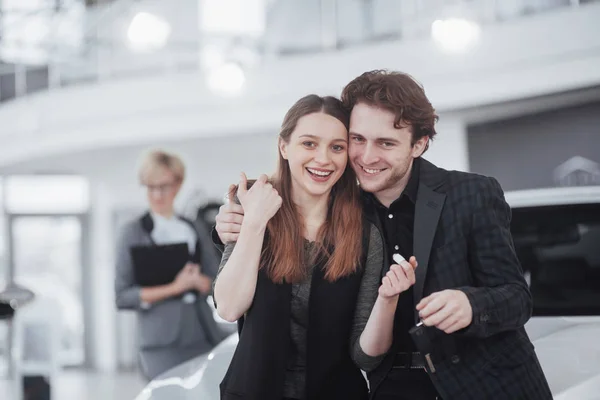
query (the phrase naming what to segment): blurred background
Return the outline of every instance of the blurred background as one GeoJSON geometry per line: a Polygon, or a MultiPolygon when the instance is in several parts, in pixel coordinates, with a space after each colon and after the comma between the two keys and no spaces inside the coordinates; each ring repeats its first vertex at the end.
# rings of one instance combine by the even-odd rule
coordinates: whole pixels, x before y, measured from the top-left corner
{"type": "MultiPolygon", "coordinates": [[[[299,98],[311,92],[338,96],[346,83],[364,71],[383,68],[408,72],[421,82],[440,117],[437,138],[424,157],[442,167],[496,176],[506,191],[543,188],[600,185],[600,0],[36,0],[0,0],[0,288],[12,281],[52,300],[62,319],[56,376],[57,398],[90,399],[132,399],[145,383],[138,377],[135,316],[117,312],[114,305],[114,245],[119,224],[146,209],[144,188],[138,184],[136,170],[142,151],[159,147],[180,154],[187,167],[187,178],[177,201],[178,211],[192,219],[200,215],[210,224],[229,184],[235,183],[241,170],[251,177],[274,170],[277,132],[285,112],[299,98]]],[[[0,322],[0,398],[4,399],[2,381],[9,382],[9,325],[0,322]]]]}

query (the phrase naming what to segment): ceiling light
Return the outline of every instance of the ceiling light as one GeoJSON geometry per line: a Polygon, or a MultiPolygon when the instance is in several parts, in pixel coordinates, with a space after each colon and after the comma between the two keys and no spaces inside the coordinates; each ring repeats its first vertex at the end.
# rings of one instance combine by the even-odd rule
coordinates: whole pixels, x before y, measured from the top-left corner
{"type": "Polygon", "coordinates": [[[444,20],[437,20],[433,22],[431,30],[432,37],[437,44],[445,51],[457,53],[466,51],[474,45],[478,41],[480,33],[480,26],[475,22],[461,18],[449,18],[444,20]]]}
{"type": "Polygon", "coordinates": [[[134,16],[131,22],[127,33],[130,45],[134,50],[144,52],[157,50],[165,46],[171,32],[171,27],[165,20],[152,14],[145,12],[140,12],[134,16]]]}

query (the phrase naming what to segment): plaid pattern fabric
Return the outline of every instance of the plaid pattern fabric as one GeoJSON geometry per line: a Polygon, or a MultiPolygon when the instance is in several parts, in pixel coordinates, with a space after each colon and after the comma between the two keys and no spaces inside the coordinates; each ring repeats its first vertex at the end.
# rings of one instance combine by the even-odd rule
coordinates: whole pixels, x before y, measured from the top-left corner
{"type": "MultiPolygon", "coordinates": [[[[473,309],[473,322],[468,328],[449,335],[434,328],[427,328],[435,350],[430,354],[436,371],[428,372],[441,397],[446,400],[480,400],[487,399],[510,400],[540,400],[553,399],[533,346],[523,327],[531,316],[532,300],[515,252],[510,231],[511,212],[499,183],[495,179],[474,174],[443,170],[421,159],[420,184],[428,190],[419,190],[417,201],[429,201],[424,193],[431,191],[445,196],[433,240],[421,297],[446,289],[460,289],[468,296],[473,309]]],[[[375,400],[377,387],[392,366],[394,353],[404,351],[395,343],[384,361],[369,377],[375,400]]],[[[415,226],[420,218],[415,215],[415,226]]]]}

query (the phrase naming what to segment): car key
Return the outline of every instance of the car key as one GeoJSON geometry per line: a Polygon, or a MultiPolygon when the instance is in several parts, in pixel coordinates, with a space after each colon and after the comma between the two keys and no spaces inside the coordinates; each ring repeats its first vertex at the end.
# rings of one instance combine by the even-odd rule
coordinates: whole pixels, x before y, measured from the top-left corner
{"type": "MultiPolygon", "coordinates": [[[[424,356],[427,363],[431,372],[435,373],[436,370],[431,359],[431,343],[427,334],[426,327],[423,322],[419,322],[416,326],[410,329],[409,332],[415,344],[419,350],[423,351],[424,356]]],[[[398,253],[394,253],[392,258],[399,266],[402,262],[407,260],[398,253]]]]}
{"type": "Polygon", "coordinates": [[[427,330],[427,326],[424,325],[423,322],[419,322],[419,323],[408,331],[413,340],[416,346],[423,354],[431,373],[435,373],[436,371],[435,367],[433,364],[431,357],[432,344],[429,337],[427,330]]]}

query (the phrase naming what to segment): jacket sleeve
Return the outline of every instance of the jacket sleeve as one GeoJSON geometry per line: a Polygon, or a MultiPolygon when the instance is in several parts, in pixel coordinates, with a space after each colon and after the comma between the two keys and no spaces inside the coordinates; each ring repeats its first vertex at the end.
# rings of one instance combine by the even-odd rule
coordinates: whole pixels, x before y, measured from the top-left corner
{"type": "Polygon", "coordinates": [[[378,296],[378,291],[380,284],[384,260],[383,253],[383,240],[380,233],[375,226],[371,225],[370,230],[370,235],[366,265],[359,290],[350,341],[350,348],[351,356],[355,364],[361,369],[367,372],[372,371],[377,368],[385,357],[386,353],[376,356],[370,356],[365,353],[360,345],[360,338],[366,326],[378,296]]]}
{"type": "Polygon", "coordinates": [[[134,228],[130,225],[125,225],[118,236],[116,247],[116,263],[115,286],[115,293],[116,307],[121,310],[134,309],[139,309],[141,305],[140,292],[142,288],[134,282],[133,268],[133,264],[130,252],[131,242],[134,228]]]}
{"type": "Polygon", "coordinates": [[[214,280],[217,274],[219,267],[220,260],[217,252],[213,245],[211,235],[208,228],[204,223],[195,220],[195,227],[197,232],[200,251],[200,264],[202,267],[202,273],[214,280]]]}
{"type": "Polygon", "coordinates": [[[511,211],[505,200],[500,184],[494,178],[486,178],[481,180],[481,186],[476,195],[468,246],[470,267],[475,283],[473,287],[458,288],[468,296],[473,312],[472,323],[462,333],[467,336],[486,337],[505,331],[516,329],[523,326],[532,315],[532,298],[515,251],[510,229],[511,211]]]}
{"type": "Polygon", "coordinates": [[[223,253],[224,251],[225,246],[224,245],[220,239],[216,230],[216,225],[212,227],[211,232],[211,238],[214,245],[220,253],[223,253]]]}

